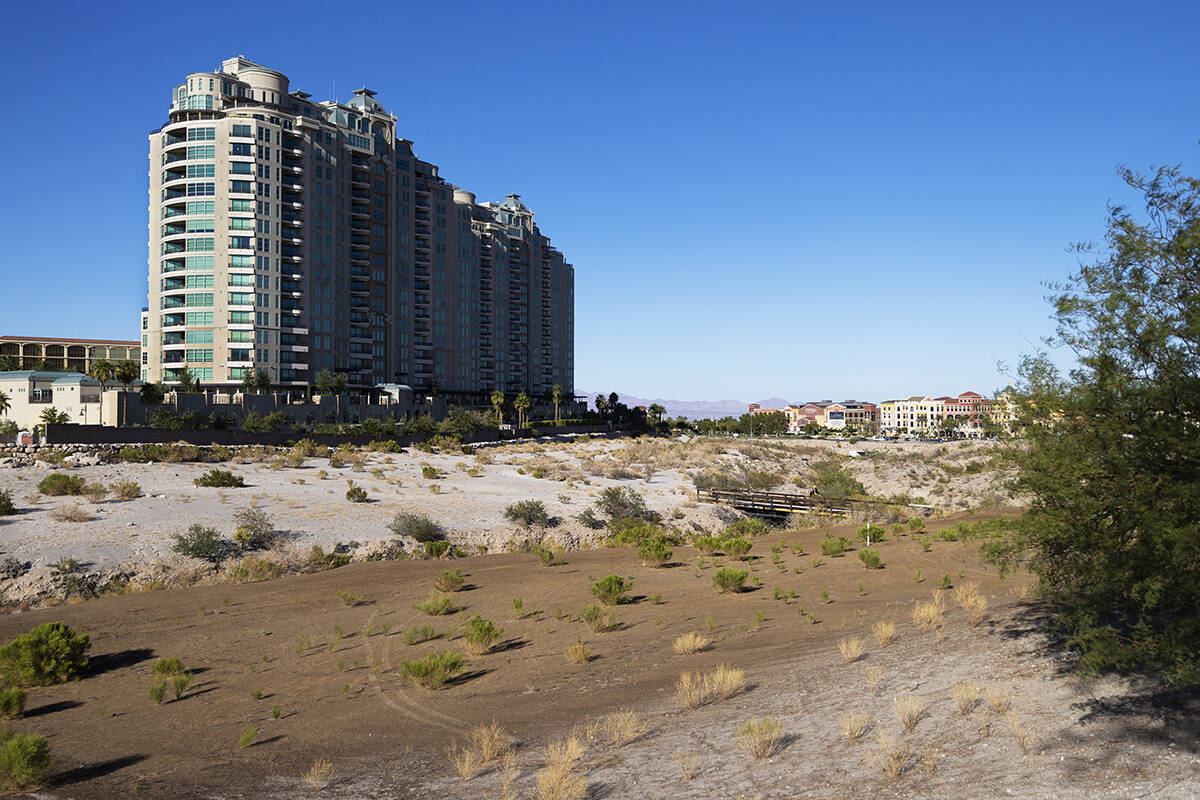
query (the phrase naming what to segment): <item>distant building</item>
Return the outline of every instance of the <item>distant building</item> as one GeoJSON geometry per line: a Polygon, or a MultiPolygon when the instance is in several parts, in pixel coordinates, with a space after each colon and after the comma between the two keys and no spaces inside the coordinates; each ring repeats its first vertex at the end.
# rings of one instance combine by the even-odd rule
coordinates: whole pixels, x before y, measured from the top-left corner
{"type": "Polygon", "coordinates": [[[6,366],[16,370],[65,371],[88,372],[96,361],[106,360],[115,362],[127,360],[141,365],[141,351],[140,342],[132,340],[81,339],[40,337],[0,336],[0,370],[6,366]]]}
{"type": "Polygon", "coordinates": [[[885,400],[880,405],[880,431],[889,434],[931,435],[946,430],[953,430],[956,434],[973,438],[984,435],[989,425],[997,426],[1003,431],[1011,431],[1013,416],[1013,405],[1006,395],[994,400],[971,391],[954,396],[915,396],[904,399],[885,400]]]}
{"type": "Polygon", "coordinates": [[[783,412],[788,418],[788,432],[793,434],[802,433],[807,426],[813,425],[840,431],[851,427],[862,433],[874,433],[878,431],[879,413],[878,408],[875,404],[850,400],[839,403],[827,400],[799,405],[788,405],[781,409],[766,409],[757,404],[750,404],[749,413],[760,414],[783,412]]]}
{"type": "Polygon", "coordinates": [[[66,415],[66,422],[84,424],[99,424],[101,411],[101,394],[99,381],[79,372],[61,371],[22,370],[0,372],[0,390],[8,398],[9,408],[0,418],[13,420],[22,430],[29,430],[40,423],[43,412],[51,408],[66,415]]]}

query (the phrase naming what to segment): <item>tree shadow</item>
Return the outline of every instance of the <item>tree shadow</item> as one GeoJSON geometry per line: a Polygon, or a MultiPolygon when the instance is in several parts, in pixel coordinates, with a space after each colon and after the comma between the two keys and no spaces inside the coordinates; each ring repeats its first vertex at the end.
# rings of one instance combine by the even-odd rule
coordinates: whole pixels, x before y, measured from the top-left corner
{"type": "Polygon", "coordinates": [[[482,669],[463,673],[442,683],[444,687],[451,687],[460,686],[470,681],[485,676],[494,670],[491,669],[482,669]]]}
{"type": "Polygon", "coordinates": [[[36,717],[54,713],[61,711],[79,707],[84,704],[77,701],[57,701],[23,711],[21,715],[24,718],[36,717]]]}
{"type": "Polygon", "coordinates": [[[147,648],[134,648],[95,656],[89,659],[88,673],[93,677],[111,671],[126,668],[146,661],[154,657],[154,651],[147,648]]]}
{"type": "Polygon", "coordinates": [[[282,740],[287,737],[283,734],[278,734],[278,735],[264,739],[258,740],[247,746],[247,749],[269,744],[282,740]]]}
{"type": "Polygon", "coordinates": [[[119,757],[98,763],[85,765],[61,772],[52,776],[50,783],[56,786],[63,786],[103,777],[145,760],[146,756],[138,754],[119,757]]]}
{"type": "Polygon", "coordinates": [[[498,653],[507,652],[524,648],[531,644],[528,640],[521,638],[513,638],[498,643],[490,649],[492,653],[498,653]]]}

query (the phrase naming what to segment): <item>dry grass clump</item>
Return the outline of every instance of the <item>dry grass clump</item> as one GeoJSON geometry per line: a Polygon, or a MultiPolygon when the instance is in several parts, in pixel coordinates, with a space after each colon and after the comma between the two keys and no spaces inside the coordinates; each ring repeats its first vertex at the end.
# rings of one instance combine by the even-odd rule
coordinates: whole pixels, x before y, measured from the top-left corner
{"type": "Polygon", "coordinates": [[[980,585],[976,582],[966,582],[954,588],[953,595],[954,601],[966,613],[970,627],[974,628],[980,624],[986,614],[987,606],[987,599],[980,591],[980,585]]]}
{"type": "Polygon", "coordinates": [[[447,748],[447,754],[454,766],[461,780],[466,782],[479,773],[485,766],[483,759],[477,750],[469,745],[465,745],[460,748],[457,741],[447,748]]]}
{"type": "Polygon", "coordinates": [[[942,596],[936,593],[931,601],[915,603],[912,612],[913,625],[919,630],[926,633],[937,631],[942,627],[944,614],[944,606],[942,596]]]}
{"type": "Polygon", "coordinates": [[[704,674],[687,672],[682,673],[676,685],[676,699],[684,708],[693,709],[719,699],[727,700],[746,690],[746,683],[744,670],[720,664],[716,669],[704,674]]]}
{"type": "Polygon", "coordinates": [[[928,744],[922,749],[921,756],[921,762],[926,780],[932,778],[937,770],[937,759],[940,753],[939,749],[934,744],[928,744]]]}
{"type": "Polygon", "coordinates": [[[856,742],[862,738],[870,728],[870,716],[865,713],[853,712],[839,717],[839,726],[844,735],[852,742],[856,742]]]}
{"type": "Polygon", "coordinates": [[[61,505],[51,511],[51,515],[52,519],[58,522],[81,523],[91,520],[90,514],[80,503],[76,503],[71,506],[61,505]]]}
{"type": "Polygon", "coordinates": [[[886,671],[881,667],[873,667],[867,671],[866,678],[873,697],[876,693],[879,685],[886,671]]]}
{"type": "Polygon", "coordinates": [[[680,770],[681,775],[685,781],[691,781],[699,771],[697,764],[697,756],[693,753],[677,752],[674,757],[676,763],[680,770]]]}
{"type": "Polygon", "coordinates": [[[513,751],[512,735],[495,721],[490,724],[480,723],[473,727],[469,735],[469,741],[472,747],[478,752],[480,757],[486,765],[503,759],[513,751]]]}
{"type": "Polygon", "coordinates": [[[898,780],[908,768],[911,757],[911,749],[907,743],[894,736],[885,735],[881,733],[878,738],[880,752],[868,756],[868,761],[889,782],[898,780]]]}
{"type": "Polygon", "coordinates": [[[333,779],[335,772],[332,762],[326,759],[318,758],[313,763],[308,770],[303,773],[302,778],[306,784],[315,789],[321,790],[327,787],[333,779]]]}
{"type": "Polygon", "coordinates": [[[1011,699],[1011,692],[1004,687],[990,686],[984,691],[984,697],[986,701],[996,713],[1004,714],[1009,710],[1011,699]]]}
{"type": "Polygon", "coordinates": [[[839,643],[839,649],[845,663],[850,664],[861,658],[864,652],[864,645],[860,638],[853,638],[848,640],[841,640],[839,643]]]}
{"type": "Polygon", "coordinates": [[[763,718],[747,721],[738,726],[736,730],[737,741],[739,748],[756,759],[766,758],[775,753],[783,739],[783,724],[779,720],[770,718],[763,718]]]}
{"type": "Polygon", "coordinates": [[[602,729],[611,745],[618,747],[622,747],[644,736],[649,729],[645,722],[631,709],[626,711],[610,715],[605,720],[602,729]]]}
{"type": "Polygon", "coordinates": [[[546,766],[537,772],[535,795],[536,800],[582,800],[586,795],[586,779],[578,763],[587,746],[574,735],[562,741],[551,743],[546,750],[546,766]]]}
{"type": "Polygon", "coordinates": [[[981,692],[980,687],[976,684],[970,681],[966,681],[955,685],[951,689],[951,695],[965,717],[973,711],[979,700],[981,692]]]}
{"type": "Polygon", "coordinates": [[[926,714],[926,705],[922,700],[912,695],[894,695],[893,700],[894,711],[897,717],[903,725],[906,731],[912,731],[918,723],[926,714]]]}
{"type": "Polygon", "coordinates": [[[1014,737],[1024,754],[1028,754],[1034,742],[1034,735],[1027,729],[1026,729],[1015,712],[1005,714],[1005,718],[1014,737]]]}
{"type": "Polygon", "coordinates": [[[896,628],[894,623],[885,621],[876,621],[872,626],[872,631],[880,647],[886,647],[895,638],[896,632],[896,628]]]}
{"type": "Polygon", "coordinates": [[[684,655],[688,655],[705,650],[710,646],[712,640],[696,632],[692,631],[682,635],[676,638],[673,643],[673,649],[676,654],[684,655]]]}
{"type": "Polygon", "coordinates": [[[580,636],[576,642],[568,647],[565,652],[566,659],[575,665],[580,665],[590,662],[593,653],[580,636]]]}

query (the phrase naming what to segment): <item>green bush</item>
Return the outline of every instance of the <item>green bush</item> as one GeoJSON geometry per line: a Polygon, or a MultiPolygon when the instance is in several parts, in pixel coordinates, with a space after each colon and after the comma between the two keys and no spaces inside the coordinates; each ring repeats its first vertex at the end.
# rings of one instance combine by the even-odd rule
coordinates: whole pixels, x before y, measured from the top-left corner
{"type": "Polygon", "coordinates": [[[216,529],[205,527],[195,522],[183,533],[174,534],[174,542],[171,547],[172,551],[183,556],[201,559],[214,563],[218,563],[224,558],[227,548],[226,542],[222,539],[216,529]]]}
{"type": "Polygon", "coordinates": [[[37,786],[42,776],[49,768],[51,764],[48,741],[45,737],[35,733],[21,734],[6,728],[0,735],[0,789],[7,791],[17,791],[29,789],[37,786]]]}
{"type": "Polygon", "coordinates": [[[722,593],[735,593],[741,590],[748,575],[748,570],[741,570],[730,567],[724,567],[717,570],[714,574],[712,580],[713,587],[722,593]]]}
{"type": "Polygon", "coordinates": [[[110,484],[109,489],[113,492],[114,496],[121,500],[130,500],[135,499],[140,496],[142,492],[139,484],[134,481],[119,481],[110,484]]]}
{"type": "Polygon", "coordinates": [[[771,527],[759,518],[745,517],[732,523],[726,527],[722,534],[724,538],[750,538],[771,533],[771,527]]]}
{"type": "Polygon", "coordinates": [[[912,518],[908,520],[907,525],[908,530],[913,531],[920,531],[925,527],[925,523],[923,519],[919,518],[912,518]]]}
{"type": "Polygon", "coordinates": [[[942,590],[948,590],[952,588],[953,584],[950,574],[945,573],[941,578],[937,587],[942,590]]]}
{"type": "Polygon", "coordinates": [[[653,522],[659,519],[658,513],[648,509],[642,496],[629,487],[609,487],[602,492],[595,505],[603,513],[611,519],[638,519],[653,522]]]}
{"type": "Polygon", "coordinates": [[[692,544],[703,554],[710,555],[720,550],[723,542],[720,536],[698,536],[693,539],[692,544]]]}
{"type": "Polygon", "coordinates": [[[436,540],[432,541],[427,541],[422,544],[422,551],[425,557],[433,559],[439,559],[448,555],[453,555],[453,551],[449,542],[445,540],[436,540]]]}
{"type": "Polygon", "coordinates": [[[868,523],[861,526],[857,529],[856,534],[861,541],[867,542],[868,534],[872,543],[882,543],[888,541],[883,526],[868,523]]]}
{"type": "Polygon", "coordinates": [[[438,636],[433,627],[428,624],[421,624],[413,627],[403,634],[403,638],[408,645],[413,645],[436,638],[438,636]]]}
{"type": "Polygon", "coordinates": [[[595,603],[590,603],[583,608],[580,613],[580,617],[588,626],[593,633],[604,632],[610,628],[613,618],[605,613],[600,605],[595,603]]]}
{"type": "Polygon", "coordinates": [[[433,542],[445,539],[445,533],[442,527],[423,514],[410,512],[398,512],[387,527],[398,536],[407,536],[421,543],[433,542]]]}
{"type": "Polygon", "coordinates": [[[432,466],[426,465],[422,467],[422,477],[426,479],[437,479],[440,475],[439,470],[432,466]]]}
{"type": "Polygon", "coordinates": [[[540,544],[536,544],[531,546],[531,550],[538,558],[540,563],[544,566],[554,566],[556,563],[556,558],[554,552],[549,548],[540,544]]]}
{"type": "Polygon", "coordinates": [[[694,475],[692,479],[694,487],[701,490],[739,490],[745,488],[745,484],[741,480],[730,474],[713,470],[704,470],[694,475]]]}
{"type": "Polygon", "coordinates": [[[640,547],[648,544],[659,543],[669,546],[676,546],[682,543],[682,538],[678,536],[667,532],[657,524],[646,520],[630,518],[618,518],[609,521],[607,526],[610,532],[608,544],[614,546],[626,545],[640,547]]]}
{"type": "Polygon", "coordinates": [[[39,482],[37,488],[43,495],[52,496],[80,495],[86,482],[83,477],[71,476],[61,473],[51,473],[39,482]]]}
{"type": "Polygon", "coordinates": [[[813,464],[813,468],[816,473],[816,488],[819,494],[827,497],[840,498],[862,496],[866,494],[864,485],[845,471],[841,464],[834,460],[827,460],[813,464]]]}
{"type": "Polygon", "coordinates": [[[224,470],[214,467],[192,482],[198,487],[221,488],[241,488],[245,487],[244,479],[230,470],[224,470]]]}
{"type": "Polygon", "coordinates": [[[17,514],[16,508],[13,502],[11,491],[7,490],[0,490],[0,516],[5,516],[17,514]]]}
{"type": "Polygon", "coordinates": [[[306,558],[305,565],[306,570],[312,572],[337,568],[348,565],[351,561],[350,553],[340,553],[335,550],[326,553],[320,545],[314,545],[306,558]]]}
{"type": "Polygon", "coordinates": [[[753,545],[749,540],[738,537],[725,539],[722,544],[722,548],[726,555],[736,560],[744,561],[749,559],[749,553],[753,545]]]}
{"type": "Polygon", "coordinates": [[[247,508],[234,513],[235,531],[233,537],[234,542],[243,550],[259,550],[268,548],[275,542],[275,529],[269,516],[262,509],[254,508],[247,508]]]}
{"type": "Polygon", "coordinates": [[[402,661],[402,673],[404,677],[417,685],[427,689],[438,689],[447,681],[462,670],[464,661],[461,653],[450,651],[441,653],[432,653],[421,659],[402,661]]]}
{"type": "Polygon", "coordinates": [[[284,569],[280,564],[265,558],[254,556],[249,556],[234,564],[229,571],[230,578],[237,583],[266,581],[280,576],[284,569]]]}
{"type": "Polygon", "coordinates": [[[784,482],[784,477],[781,473],[762,470],[749,470],[744,473],[744,481],[747,488],[753,490],[765,491],[773,488],[784,482]]]}
{"type": "Polygon", "coordinates": [[[603,527],[603,521],[597,518],[592,508],[588,507],[584,511],[577,515],[576,519],[586,527],[593,530],[603,527]]]}
{"type": "Polygon", "coordinates": [[[638,551],[639,557],[643,564],[654,567],[660,567],[669,562],[673,555],[673,551],[660,541],[647,544],[640,547],[638,551]]]}
{"type": "Polygon", "coordinates": [[[494,622],[479,615],[473,615],[464,624],[464,637],[471,652],[478,655],[486,654],[491,648],[494,643],[500,639],[504,632],[504,628],[497,626],[494,622]]]}
{"type": "Polygon", "coordinates": [[[864,548],[858,551],[858,557],[868,569],[877,569],[882,567],[883,563],[878,550],[871,548],[864,548]]]}
{"type": "Polygon", "coordinates": [[[465,579],[465,573],[461,568],[454,570],[443,570],[434,580],[434,586],[440,592],[455,592],[463,586],[465,579]]]}
{"type": "Polygon", "coordinates": [[[346,492],[346,499],[352,502],[359,503],[366,502],[368,498],[366,490],[350,481],[349,486],[346,492]]]}
{"type": "Polygon", "coordinates": [[[153,667],[153,674],[164,677],[170,677],[183,672],[183,667],[180,659],[176,657],[162,657],[157,660],[153,667]]]}
{"type": "Polygon", "coordinates": [[[836,539],[830,538],[823,539],[820,545],[822,554],[828,557],[833,557],[842,556],[846,550],[852,543],[846,536],[840,536],[836,539]]]}
{"type": "Polygon", "coordinates": [[[541,501],[529,499],[517,502],[508,506],[504,512],[504,516],[509,520],[527,527],[536,525],[546,527],[550,525],[551,519],[544,505],[541,501]]]}
{"type": "Polygon", "coordinates": [[[632,589],[633,581],[624,579],[616,574],[611,574],[598,581],[592,586],[591,593],[606,605],[611,606],[619,604],[622,600],[624,595],[632,589]]]}
{"type": "Polygon", "coordinates": [[[19,717],[23,713],[26,699],[26,694],[25,690],[17,687],[0,688],[0,716],[11,718],[19,717]]]}
{"type": "Polygon", "coordinates": [[[52,685],[78,679],[82,676],[88,665],[86,654],[91,645],[86,634],[77,634],[62,622],[51,622],[39,626],[27,633],[19,635],[9,644],[0,649],[0,671],[5,685],[23,687],[52,685]]]}
{"type": "Polygon", "coordinates": [[[447,593],[438,593],[434,592],[429,594],[425,600],[412,606],[417,610],[431,616],[445,615],[453,610],[453,603],[452,596],[447,593]]]}

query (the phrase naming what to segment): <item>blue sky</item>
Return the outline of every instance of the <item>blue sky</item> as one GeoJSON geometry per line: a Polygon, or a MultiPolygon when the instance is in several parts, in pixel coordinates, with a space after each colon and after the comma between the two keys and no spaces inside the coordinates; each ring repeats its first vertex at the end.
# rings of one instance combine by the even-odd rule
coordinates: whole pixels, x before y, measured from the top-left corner
{"type": "Polygon", "coordinates": [[[280,70],[318,100],[370,85],[422,157],[440,165],[443,176],[489,200],[519,192],[576,269],[576,384],[581,389],[677,399],[856,398],[993,389],[1005,382],[996,362],[1012,363],[1052,329],[1042,281],[1064,278],[1075,266],[1067,244],[1102,236],[1106,202],[1135,202],[1114,169],[1181,162],[1195,174],[1200,107],[1195,99],[1200,11],[1194,4],[965,3],[496,3],[327,5],[294,0],[282,14],[271,4],[210,7],[181,4],[26,4],[8,12],[8,40],[0,58],[5,90],[0,205],[5,244],[0,334],[133,337],[145,297],[147,132],[164,122],[171,89],[187,75],[239,53],[280,70]]]}

